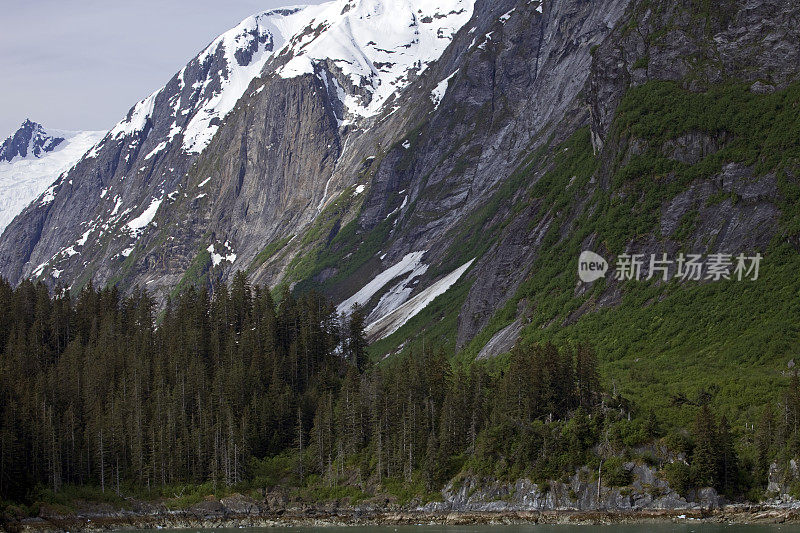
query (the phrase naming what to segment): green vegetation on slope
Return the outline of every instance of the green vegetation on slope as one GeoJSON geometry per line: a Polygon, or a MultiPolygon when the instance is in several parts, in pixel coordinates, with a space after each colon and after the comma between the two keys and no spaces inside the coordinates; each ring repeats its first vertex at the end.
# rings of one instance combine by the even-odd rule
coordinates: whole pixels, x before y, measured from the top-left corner
{"type": "MultiPolygon", "coordinates": [[[[376,357],[404,345],[404,354],[365,370],[360,328],[338,329],[333,308],[310,289],[329,288],[368,269],[391,229],[391,218],[362,236],[355,222],[345,223],[361,202],[349,191],[326,208],[301,242],[313,251],[292,263],[290,280],[300,280],[297,300],[286,290],[277,309],[267,291],[250,288],[242,276],[212,297],[193,289],[209,267],[209,253],[199,250],[158,330],[153,327],[152,302],[141,293],[122,301],[114,290],[82,289],[73,302],[65,293],[50,297],[43,285],[0,286],[1,409],[0,442],[4,476],[0,480],[3,497],[69,506],[72,498],[86,497],[119,503],[119,494],[139,494],[146,485],[162,498],[172,492],[169,507],[192,505],[208,495],[283,486],[302,499],[363,499],[387,492],[402,501],[431,499],[447,480],[477,474],[512,480],[524,475],[541,482],[571,475],[577,468],[606,461],[606,483],[617,487],[631,481],[623,460],[658,463],[634,452],[637,446],[657,443],[689,459],[666,464],[661,473],[681,492],[707,484],[734,496],[758,496],[766,481],[766,465],[800,455],[800,383],[785,370],[800,348],[799,205],[800,83],[770,95],[755,95],[742,85],[723,85],[696,94],[670,82],[652,82],[631,90],[622,101],[604,154],[594,155],[588,128],[581,129],[549,153],[551,142],[528,156],[492,199],[461,226],[445,263],[456,266],[487,251],[513,215],[535,206],[530,226],[547,226],[541,252],[515,296],[452,363],[457,316],[471,285],[462,280],[392,336],[370,347],[376,357]],[[731,161],[752,167],[757,176],[775,172],[780,193],[781,227],[767,250],[758,281],[706,283],[623,283],[618,305],[593,309],[611,283],[597,282],[584,294],[576,294],[577,257],[589,240],[612,255],[648,235],[684,246],[697,229],[699,210],[689,210],[669,237],[657,230],[663,205],[698,180],[710,179],[731,161]],[[471,360],[492,335],[515,319],[520,301],[527,300],[529,324],[513,352],[485,365],[471,360]],[[717,145],[692,165],[670,157],[664,146],[685,134],[705,134],[717,145]],[[337,271],[323,282],[310,280],[333,266],[337,271]],[[491,225],[502,208],[511,212],[504,222],[491,225]],[[770,414],[780,401],[781,417],[770,414]]],[[[718,193],[707,200],[705,208],[738,201],[734,193],[718,193]]],[[[258,257],[266,261],[286,246],[285,239],[272,242],[258,257]]]]}
{"type": "Polygon", "coordinates": [[[293,238],[292,236],[289,237],[276,239],[268,244],[254,259],[248,269],[249,272],[255,270],[278,254],[293,238]]]}
{"type": "Polygon", "coordinates": [[[211,254],[206,247],[201,246],[196,255],[192,260],[181,279],[174,289],[170,292],[170,297],[175,298],[190,287],[200,288],[208,282],[208,272],[212,265],[212,261],[211,254]]]}
{"type": "MultiPolygon", "coordinates": [[[[597,347],[604,382],[636,400],[642,409],[655,409],[671,424],[686,424],[690,415],[671,408],[674,397],[710,392],[716,405],[733,419],[753,421],[759,406],[777,398],[777,385],[785,380],[781,373],[800,348],[800,334],[795,318],[800,315],[800,260],[796,248],[786,243],[800,235],[800,186],[794,177],[800,165],[800,83],[770,95],[757,95],[738,85],[717,86],[705,93],[692,93],[671,82],[654,82],[632,89],[621,103],[610,146],[619,153],[611,165],[611,189],[598,189],[585,209],[575,201],[597,169],[602,155],[594,157],[586,128],[558,147],[544,177],[531,188],[531,197],[554,209],[539,216],[557,213],[542,250],[518,292],[459,357],[469,361],[492,335],[515,320],[518,301],[528,299],[530,323],[523,335],[524,341],[588,341],[597,347]],[[623,286],[621,304],[594,313],[595,300],[608,288],[606,280],[595,283],[585,295],[575,295],[577,259],[589,237],[611,254],[621,253],[629,243],[648,234],[660,235],[658,225],[662,206],[696,180],[710,178],[731,161],[754,167],[756,176],[775,171],[779,179],[781,219],[777,235],[765,253],[761,277],[757,282],[677,283],[630,282],[623,286]],[[691,166],[666,157],[663,144],[688,133],[703,133],[719,141],[719,148],[691,166]],[[625,153],[633,138],[644,148],[625,160],[625,153]],[[576,315],[581,305],[589,305],[588,313],[576,315]],[[560,232],[567,222],[570,230],[563,239],[560,232]]],[[[671,238],[680,244],[691,237],[698,217],[696,209],[683,218],[671,238]]],[[[720,198],[708,203],[719,204],[726,198],[720,198]]]]}
{"type": "Polygon", "coordinates": [[[159,328],[154,328],[152,301],[141,292],[123,300],[114,289],[84,289],[73,301],[65,291],[51,297],[44,285],[25,282],[15,289],[0,279],[0,444],[7,453],[0,454],[0,498],[24,503],[32,514],[45,507],[58,512],[74,510],[77,499],[86,498],[124,507],[127,496],[161,499],[169,509],[186,508],[213,494],[217,499],[235,491],[258,497],[260,489],[277,489],[307,501],[347,498],[351,502],[390,495],[399,503],[437,499],[446,482],[487,475],[506,482],[525,477],[545,486],[549,480],[566,479],[580,469],[585,477],[605,463],[606,487],[631,483],[628,460],[653,465],[666,461],[663,471],[683,491],[708,484],[733,497],[765,488],[767,463],[796,456],[800,449],[800,381],[796,376],[780,391],[787,410],[778,421],[765,410],[753,429],[735,430],[709,407],[709,395],[682,401],[691,422],[666,430],[658,416],[642,410],[616,388],[602,387],[594,350],[586,344],[523,344],[514,349],[501,372],[482,365],[454,366],[442,349],[430,349],[371,366],[364,351],[363,324],[356,320],[339,328],[333,306],[312,292],[297,300],[288,292],[276,308],[268,290],[250,287],[243,272],[238,274],[230,288],[220,288],[214,296],[190,287],[167,310],[159,328]],[[637,453],[635,448],[656,442],[672,454],[685,453],[689,463],[637,453]]]}

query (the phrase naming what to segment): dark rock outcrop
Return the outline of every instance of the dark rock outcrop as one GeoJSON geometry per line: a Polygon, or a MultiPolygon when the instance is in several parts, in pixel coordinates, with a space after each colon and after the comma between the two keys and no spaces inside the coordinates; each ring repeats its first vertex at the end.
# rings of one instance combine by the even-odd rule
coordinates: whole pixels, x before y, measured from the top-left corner
{"type": "Polygon", "coordinates": [[[4,141],[0,147],[0,161],[12,161],[15,157],[20,157],[24,158],[29,156],[38,157],[55,149],[65,139],[61,137],[50,135],[45,131],[41,124],[26,119],[15,133],[4,141]]]}

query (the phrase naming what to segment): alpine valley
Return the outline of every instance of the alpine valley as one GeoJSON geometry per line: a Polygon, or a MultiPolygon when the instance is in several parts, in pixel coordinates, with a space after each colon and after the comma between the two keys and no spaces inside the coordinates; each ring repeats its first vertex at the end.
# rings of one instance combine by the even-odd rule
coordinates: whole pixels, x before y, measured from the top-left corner
{"type": "MultiPolygon", "coordinates": [[[[790,0],[335,0],[323,4],[273,10],[253,15],[213,41],[160,88],[141,101],[105,134],[52,134],[34,146],[15,138],[42,127],[29,122],[0,150],[0,185],[11,220],[0,237],[0,274],[13,288],[30,280],[73,294],[112,286],[123,296],[150,295],[162,330],[183,293],[206,287],[220,293],[237,280],[268,287],[276,301],[320,294],[346,316],[357,303],[371,360],[390,367],[439,349],[458,371],[482,367],[502,387],[560,351],[552,347],[574,347],[577,367],[595,358],[604,396],[596,405],[577,392],[575,408],[611,410],[633,424],[615,437],[594,428],[625,452],[614,487],[601,496],[597,462],[563,463],[537,473],[513,466],[520,456],[546,454],[547,438],[533,451],[501,443],[515,441],[500,430],[483,434],[465,421],[464,449],[440,460],[434,483],[398,501],[439,491],[425,512],[464,510],[689,508],[723,501],[698,487],[708,485],[742,502],[798,493],[800,438],[786,420],[800,420],[800,398],[786,400],[800,339],[800,5],[790,0]],[[641,281],[621,281],[614,276],[614,258],[624,253],[676,257],[680,254],[763,256],[758,279],[664,280],[644,262],[641,281]],[[743,478],[737,485],[680,470],[702,446],[722,450],[726,438],[735,439],[743,478]],[[3,167],[57,156],[57,136],[83,147],[36,178],[33,166],[6,181],[3,167]],[[607,277],[588,284],[577,280],[578,260],[583,250],[595,251],[612,265],[607,277]],[[756,444],[784,418],[781,441],[765,451],[756,444]],[[776,406],[775,424],[764,430],[765,406],[776,406]],[[478,446],[492,466],[469,463],[478,446]],[[519,350],[533,350],[528,367],[517,360],[519,350]],[[704,441],[704,428],[715,426],[715,440],[704,441]],[[23,179],[37,182],[18,195],[23,179]]],[[[353,469],[331,442],[315,473],[326,483],[325,497],[355,496],[331,489],[333,478],[372,495],[360,473],[414,480],[425,454],[446,442],[442,433],[397,447],[395,463],[382,463],[382,442],[353,469]]],[[[530,416],[545,426],[554,417],[537,403],[530,416]]],[[[441,408],[469,412],[472,399],[441,408]]],[[[292,404],[287,429],[304,418],[292,404]]],[[[410,408],[398,411],[397,420],[416,420],[410,408]]],[[[501,410],[512,414],[524,404],[509,401],[501,410]]],[[[558,432],[577,431],[573,417],[558,432]]]]}

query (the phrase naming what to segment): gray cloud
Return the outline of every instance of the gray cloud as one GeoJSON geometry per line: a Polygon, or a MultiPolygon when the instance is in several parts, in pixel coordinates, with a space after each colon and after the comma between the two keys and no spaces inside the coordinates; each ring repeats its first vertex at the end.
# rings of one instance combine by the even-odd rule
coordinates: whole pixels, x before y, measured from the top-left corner
{"type": "MultiPolygon", "coordinates": [[[[15,131],[26,117],[52,128],[80,130],[111,128],[133,104],[159,87],[218,35],[252,14],[294,2],[287,0],[6,0],[0,18],[0,141],[15,131]]],[[[321,0],[312,0],[304,3],[321,3],[321,0]]]]}

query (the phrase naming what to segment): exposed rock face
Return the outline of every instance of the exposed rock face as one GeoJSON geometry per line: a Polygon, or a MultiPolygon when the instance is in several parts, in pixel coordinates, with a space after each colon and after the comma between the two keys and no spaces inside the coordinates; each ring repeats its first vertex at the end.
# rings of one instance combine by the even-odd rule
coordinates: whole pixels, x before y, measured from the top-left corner
{"type": "Polygon", "coordinates": [[[641,4],[636,7],[630,24],[616,29],[606,44],[598,49],[593,61],[589,102],[592,113],[592,133],[599,146],[604,142],[620,99],[629,87],[643,84],[649,80],[683,81],[696,90],[731,79],[753,85],[753,92],[766,93],[797,79],[800,57],[799,30],[791,21],[796,21],[800,15],[796,5],[778,0],[752,0],[744,3],[727,0],[717,3],[711,13],[698,14],[689,0],[668,3],[641,4]]]}
{"type": "MultiPolygon", "coordinates": [[[[367,129],[381,127],[384,135],[406,127],[410,118],[387,105],[380,116],[351,116],[344,104],[345,99],[357,110],[382,96],[380,76],[370,78],[371,90],[353,82],[331,61],[313,61],[313,72],[288,76],[283,73],[301,54],[296,42],[325,35],[326,27],[314,27],[312,16],[293,9],[270,12],[231,30],[181,70],[166,86],[138,104],[82,162],[12,224],[1,246],[2,274],[15,281],[32,275],[54,284],[51,272],[61,272],[60,280],[77,287],[92,279],[95,284],[118,283],[129,289],[144,285],[162,297],[176,286],[199,253],[214,246],[210,265],[200,265],[203,277],[226,280],[235,270],[249,268],[260,251],[274,240],[301,234],[323,209],[358,179],[364,159],[376,153],[376,136],[367,129]],[[231,98],[225,81],[256,65],[259,78],[249,81],[229,113],[207,120],[210,103],[231,98]],[[297,34],[280,34],[271,23],[273,19],[291,21],[297,34]],[[198,135],[198,124],[208,126],[198,135]]],[[[471,2],[454,0],[455,9],[416,22],[423,25],[440,25],[454,17],[461,17],[471,2]]],[[[257,281],[277,282],[286,263],[253,273],[257,281]]],[[[489,17],[482,30],[505,5],[486,5],[477,15],[489,17]]],[[[454,27],[438,30],[438,38],[450,43],[454,27]]],[[[394,5],[390,2],[380,10],[386,18],[397,15],[386,11],[394,5]]],[[[376,65],[377,70],[393,72],[389,63],[376,65]]],[[[319,9],[330,11],[343,1],[338,0],[319,9]]],[[[416,77],[413,67],[406,75],[403,85],[416,77]]],[[[411,27],[408,39],[426,29],[411,27]]],[[[346,11],[358,16],[359,1],[346,11]]]]}
{"type": "MultiPolygon", "coordinates": [[[[468,286],[459,302],[455,345],[464,346],[481,331],[532,274],[531,265],[579,230],[580,216],[598,209],[594,193],[610,191],[613,166],[652,149],[681,164],[694,165],[731,144],[727,133],[689,132],[658,146],[610,131],[621,100],[630,89],[655,80],[672,80],[695,92],[724,81],[741,80],[755,94],[770,94],[797,79],[800,47],[797,4],[775,0],[724,1],[714,13],[699,13],[695,2],[476,0],[447,0],[454,8],[427,18],[409,14],[408,41],[380,61],[381,43],[357,43],[369,62],[348,65],[322,52],[344,17],[356,17],[363,3],[338,0],[314,12],[316,17],[336,15],[322,25],[302,9],[282,10],[249,19],[216,41],[161,89],[140,103],[83,160],[13,222],[0,240],[0,273],[16,283],[28,276],[79,288],[91,280],[97,285],[114,283],[127,291],[144,286],[162,301],[179,286],[228,281],[237,270],[247,270],[254,282],[319,287],[340,303],[411,252],[425,252],[419,270],[388,281],[367,297],[369,310],[388,308],[384,296],[391,293],[393,305],[401,305],[474,259],[459,287],[468,286]],[[571,216],[530,192],[553,165],[557,145],[587,127],[598,163],[589,182],[571,195],[571,216]],[[445,44],[436,59],[400,70],[402,50],[412,50],[426,30],[445,44]],[[277,31],[274,21],[294,20],[292,32],[277,31]],[[425,24],[441,24],[435,33],[425,24]]],[[[683,245],[702,252],[762,250],[776,234],[780,214],[778,176],[757,174],[750,164],[726,162],[719,174],[690,184],[661,207],[658,224],[635,237],[639,253],[677,251],[683,245]],[[687,214],[696,212],[697,222],[683,239],[673,237],[687,214]]],[[[514,343],[535,300],[510,310],[482,356],[499,354],[514,343]]],[[[603,292],[573,311],[564,323],[621,300],[620,286],[610,281],[603,292]]],[[[584,245],[602,252],[603,243],[589,231],[584,245]]],[[[383,15],[398,7],[387,0],[382,5],[383,15]]]]}
{"type": "MultiPolygon", "coordinates": [[[[252,80],[261,70],[269,55],[286,39],[273,25],[297,14],[297,9],[268,12],[249,18],[213,42],[160,89],[134,106],[125,118],[67,174],[63,176],[10,227],[0,249],[3,265],[2,274],[15,281],[28,276],[49,278],[54,268],[64,272],[62,280],[73,286],[81,286],[91,279],[97,284],[119,282],[133,266],[125,260],[133,254],[139,240],[159,224],[151,224],[160,207],[163,213],[180,197],[177,191],[197,157],[203,151],[252,80]]],[[[130,288],[147,280],[136,279],[124,285],[130,288]]],[[[144,269],[154,265],[151,257],[143,263],[144,269]]],[[[177,234],[171,236],[170,243],[181,238],[177,234]]],[[[157,261],[166,262],[163,252],[157,261]]]]}
{"type": "Polygon", "coordinates": [[[496,356],[511,350],[519,337],[524,324],[522,318],[519,318],[510,325],[506,327],[492,337],[480,351],[476,359],[479,360],[490,359],[496,356]]]}
{"type": "Polygon", "coordinates": [[[449,526],[488,525],[508,526],[525,524],[532,525],[555,524],[577,526],[624,524],[641,528],[657,524],[685,524],[689,526],[712,523],[716,527],[734,524],[797,524],[798,516],[796,509],[780,506],[729,506],[721,509],[711,508],[660,510],[621,510],[606,509],[586,511],[428,511],[404,508],[394,505],[360,505],[353,507],[335,502],[271,512],[262,508],[260,514],[234,512],[225,506],[221,512],[207,511],[204,504],[200,504],[187,511],[168,511],[162,508],[151,512],[146,504],[133,502],[134,510],[120,512],[95,510],[73,516],[51,514],[11,521],[8,527],[27,532],[56,532],[64,530],[90,532],[111,530],[176,529],[216,529],[294,527],[310,528],[355,526],[368,527],[439,525],[449,526]]]}
{"type": "Polygon", "coordinates": [[[511,483],[504,483],[468,478],[457,488],[450,486],[443,491],[444,501],[429,504],[425,510],[473,512],[522,511],[564,511],[611,510],[678,509],[719,508],[720,499],[712,489],[705,489],[691,496],[690,501],[674,492],[665,481],[657,477],[654,471],[646,466],[629,463],[626,467],[634,478],[629,488],[598,486],[597,481],[592,481],[591,475],[587,470],[583,470],[573,476],[568,483],[551,482],[546,486],[540,486],[524,479],[511,483]]]}
{"type": "MultiPolygon", "coordinates": [[[[455,64],[447,53],[436,66],[437,78],[446,78],[454,71],[439,107],[415,129],[412,138],[391,148],[381,162],[359,220],[362,229],[369,230],[400,207],[396,225],[390,233],[391,245],[384,248],[386,265],[413,250],[430,250],[425,262],[445,264],[445,270],[458,267],[449,251],[455,241],[475,236],[458,234],[468,219],[491,202],[499,187],[509,178],[524,156],[544,143],[553,123],[563,120],[577,128],[586,112],[577,98],[588,78],[592,47],[602,42],[625,11],[626,2],[546,2],[541,10],[537,3],[517,2],[505,22],[495,22],[489,34],[473,31],[467,53],[455,64]]],[[[477,246],[474,252],[478,257],[469,275],[475,282],[459,317],[458,344],[463,344],[482,328],[501,303],[511,296],[524,278],[520,268],[529,263],[549,226],[546,222],[529,232],[529,213],[514,217],[507,200],[501,202],[494,219],[510,219],[509,240],[504,247],[493,246],[484,254],[477,246]]]]}
{"type": "Polygon", "coordinates": [[[43,154],[51,151],[64,141],[63,137],[48,135],[44,128],[39,124],[26,119],[21,126],[13,135],[6,139],[0,147],[0,161],[11,161],[16,157],[20,157],[24,158],[29,156],[39,157],[43,154]]]}
{"type": "MultiPolygon", "coordinates": [[[[778,1],[756,1],[745,4],[726,2],[707,18],[698,16],[690,2],[664,3],[632,3],[628,14],[592,53],[591,72],[583,91],[575,98],[586,106],[573,111],[574,122],[566,131],[586,121],[590,125],[592,143],[602,163],[585,194],[578,194],[574,201],[588,210],[592,209],[589,200],[599,187],[608,188],[609,163],[621,154],[642,152],[637,139],[609,139],[609,132],[621,98],[629,89],[653,80],[679,81],[694,91],[732,78],[753,84],[752,92],[766,93],[798,79],[797,61],[785,61],[777,57],[797,58],[800,51],[797,28],[786,22],[800,17],[799,7],[778,1]],[[780,54],[755,44],[767,35],[780,54]],[[581,113],[588,108],[589,118],[581,113]]],[[[641,236],[635,244],[638,253],[678,252],[678,242],[663,242],[664,238],[672,236],[679,220],[697,208],[699,223],[688,240],[691,249],[703,253],[763,250],[778,229],[778,193],[774,176],[756,176],[752,169],[731,163],[711,179],[693,184],[662,209],[661,235],[641,236]],[[710,197],[730,193],[730,198],[710,206],[710,197]],[[745,197],[747,201],[740,203],[734,200],[745,197]]],[[[525,268],[542,250],[537,241],[543,233],[540,225],[523,230],[523,220],[548,221],[535,210],[548,208],[534,205],[517,215],[500,240],[476,267],[474,274],[476,280],[459,317],[458,344],[463,345],[484,327],[497,308],[526,276],[525,268]]],[[[714,136],[696,132],[685,135],[661,148],[671,158],[690,165],[717,151],[730,140],[724,132],[714,136]]],[[[618,288],[610,282],[607,290],[592,307],[596,309],[619,302],[618,288]]],[[[510,344],[509,331],[499,333],[495,339],[510,344]]],[[[569,220],[560,227],[562,236],[572,231],[569,220]]]]}

